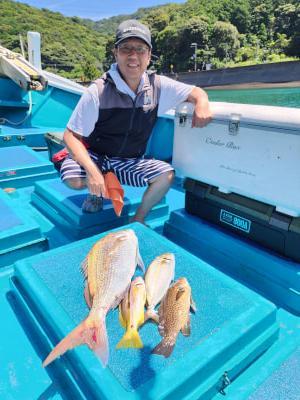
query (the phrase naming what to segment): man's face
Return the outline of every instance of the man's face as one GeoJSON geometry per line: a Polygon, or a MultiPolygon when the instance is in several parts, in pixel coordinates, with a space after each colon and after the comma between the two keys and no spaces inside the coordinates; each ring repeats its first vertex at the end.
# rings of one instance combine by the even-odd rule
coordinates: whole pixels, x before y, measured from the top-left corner
{"type": "Polygon", "coordinates": [[[145,42],[139,39],[135,38],[131,38],[121,42],[118,46],[114,51],[115,57],[119,68],[122,75],[125,80],[140,80],[143,74],[147,68],[150,62],[151,52],[149,48],[145,42]]]}

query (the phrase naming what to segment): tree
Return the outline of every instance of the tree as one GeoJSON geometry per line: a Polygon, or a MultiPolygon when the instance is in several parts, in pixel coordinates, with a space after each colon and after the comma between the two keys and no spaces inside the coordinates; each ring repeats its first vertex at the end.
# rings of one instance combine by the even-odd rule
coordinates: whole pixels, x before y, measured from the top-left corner
{"type": "Polygon", "coordinates": [[[230,21],[237,29],[239,33],[245,33],[248,31],[250,23],[250,19],[249,4],[245,3],[241,3],[243,4],[236,4],[236,6],[232,9],[230,17],[230,21]]]}
{"type": "Polygon", "coordinates": [[[296,33],[292,36],[290,44],[287,50],[287,54],[292,55],[290,56],[295,56],[300,57],[300,32],[298,33],[296,33]]]}
{"type": "Polygon", "coordinates": [[[274,25],[275,32],[281,33],[285,33],[288,37],[291,37],[295,31],[297,22],[300,16],[298,12],[299,12],[299,7],[297,7],[293,4],[289,3],[279,6],[275,11],[275,27],[274,25]]]}
{"type": "Polygon", "coordinates": [[[231,59],[234,57],[237,51],[240,46],[239,38],[239,34],[235,26],[229,23],[219,21],[214,24],[213,28],[212,37],[212,43],[216,50],[216,56],[222,59],[226,58],[226,60],[231,59]]]}
{"type": "Polygon", "coordinates": [[[100,72],[97,68],[94,60],[89,57],[87,57],[82,63],[81,65],[84,81],[91,81],[99,77],[100,72]]]}

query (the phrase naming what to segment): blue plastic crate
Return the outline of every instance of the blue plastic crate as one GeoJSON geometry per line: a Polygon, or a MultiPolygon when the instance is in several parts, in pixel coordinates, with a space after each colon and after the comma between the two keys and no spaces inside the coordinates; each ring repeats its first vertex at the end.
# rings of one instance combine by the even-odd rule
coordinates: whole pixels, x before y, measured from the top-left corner
{"type": "Polygon", "coordinates": [[[29,256],[48,248],[48,244],[46,239],[43,236],[39,225],[29,217],[22,212],[22,210],[15,208],[10,200],[10,196],[0,190],[0,267],[8,265],[21,258],[29,256]]]}
{"type": "Polygon", "coordinates": [[[57,177],[57,173],[53,166],[52,162],[46,160],[44,156],[26,146],[11,146],[13,147],[0,148],[0,188],[17,187],[17,188],[31,185],[38,180],[43,179],[57,177]]]}
{"type": "MultiPolygon", "coordinates": [[[[126,186],[123,187],[125,192],[124,205],[121,217],[116,216],[110,200],[104,200],[103,210],[96,213],[86,213],[82,212],[82,204],[88,193],[86,189],[82,191],[72,190],[64,184],[58,179],[47,180],[39,182],[35,185],[35,189],[32,195],[32,204],[58,226],[63,229],[68,236],[75,238],[80,238],[90,236],[125,224],[129,222],[129,218],[133,216],[141,201],[145,188],[138,188],[126,186]]],[[[164,199],[150,211],[147,221],[150,221],[168,216],[168,206],[164,199]]]]}
{"type": "MultiPolygon", "coordinates": [[[[224,388],[225,371],[232,381],[268,348],[277,340],[278,328],[276,321],[276,307],[258,295],[224,275],[207,264],[141,224],[136,223],[127,226],[135,230],[139,240],[141,254],[146,265],[150,264],[154,257],[165,252],[174,252],[176,259],[175,279],[184,275],[189,280],[198,310],[191,317],[191,337],[183,337],[180,333],[173,354],[167,359],[150,353],[161,339],[155,324],[147,323],[139,331],[145,347],[141,350],[116,350],[115,346],[122,336],[124,332],[119,323],[117,310],[111,311],[106,320],[109,338],[110,352],[108,367],[103,369],[98,359],[85,346],[68,352],[61,358],[48,367],[49,373],[55,376],[58,369],[65,380],[70,373],[76,379],[70,380],[69,385],[78,385],[78,389],[84,393],[85,398],[106,399],[156,399],[209,399],[224,388]]],[[[54,345],[81,321],[87,316],[88,310],[83,298],[84,285],[80,269],[80,264],[91,247],[103,234],[79,241],[17,263],[15,267],[15,275],[12,281],[14,292],[27,306],[28,312],[35,315],[36,321],[54,345]]],[[[42,357],[46,356],[50,348],[46,347],[43,352],[42,357]]]]}

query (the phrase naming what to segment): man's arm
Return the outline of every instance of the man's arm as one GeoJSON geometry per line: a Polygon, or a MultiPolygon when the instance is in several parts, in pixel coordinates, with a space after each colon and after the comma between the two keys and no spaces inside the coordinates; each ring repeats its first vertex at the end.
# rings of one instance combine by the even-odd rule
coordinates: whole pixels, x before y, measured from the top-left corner
{"type": "Polygon", "coordinates": [[[77,161],[85,170],[87,175],[86,183],[89,191],[92,195],[107,197],[107,194],[102,173],[90,157],[85,147],[82,142],[81,137],[67,128],[64,133],[64,141],[69,151],[72,155],[73,159],[77,161]]]}
{"type": "Polygon", "coordinates": [[[200,88],[194,87],[188,97],[186,101],[193,103],[195,106],[192,123],[192,127],[203,127],[207,125],[211,121],[212,117],[212,113],[210,109],[210,106],[206,92],[200,88]]]}

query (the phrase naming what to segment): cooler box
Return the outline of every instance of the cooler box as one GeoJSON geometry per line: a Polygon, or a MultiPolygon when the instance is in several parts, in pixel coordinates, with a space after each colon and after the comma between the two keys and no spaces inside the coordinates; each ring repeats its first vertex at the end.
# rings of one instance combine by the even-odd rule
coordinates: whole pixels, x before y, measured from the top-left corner
{"type": "Polygon", "coordinates": [[[190,104],[185,103],[176,110],[176,117],[173,156],[173,164],[179,174],[189,178],[186,182],[186,208],[188,212],[203,217],[260,243],[284,255],[300,261],[300,177],[299,173],[300,163],[300,117],[299,110],[289,108],[222,103],[213,103],[214,121],[203,129],[190,128],[193,109],[190,104]]]}
{"type": "Polygon", "coordinates": [[[209,220],[240,235],[255,241],[281,254],[300,262],[300,217],[293,217],[277,212],[274,206],[247,198],[233,193],[227,194],[219,192],[217,188],[213,186],[187,178],[184,185],[186,190],[185,205],[185,209],[190,213],[209,220]]]}

